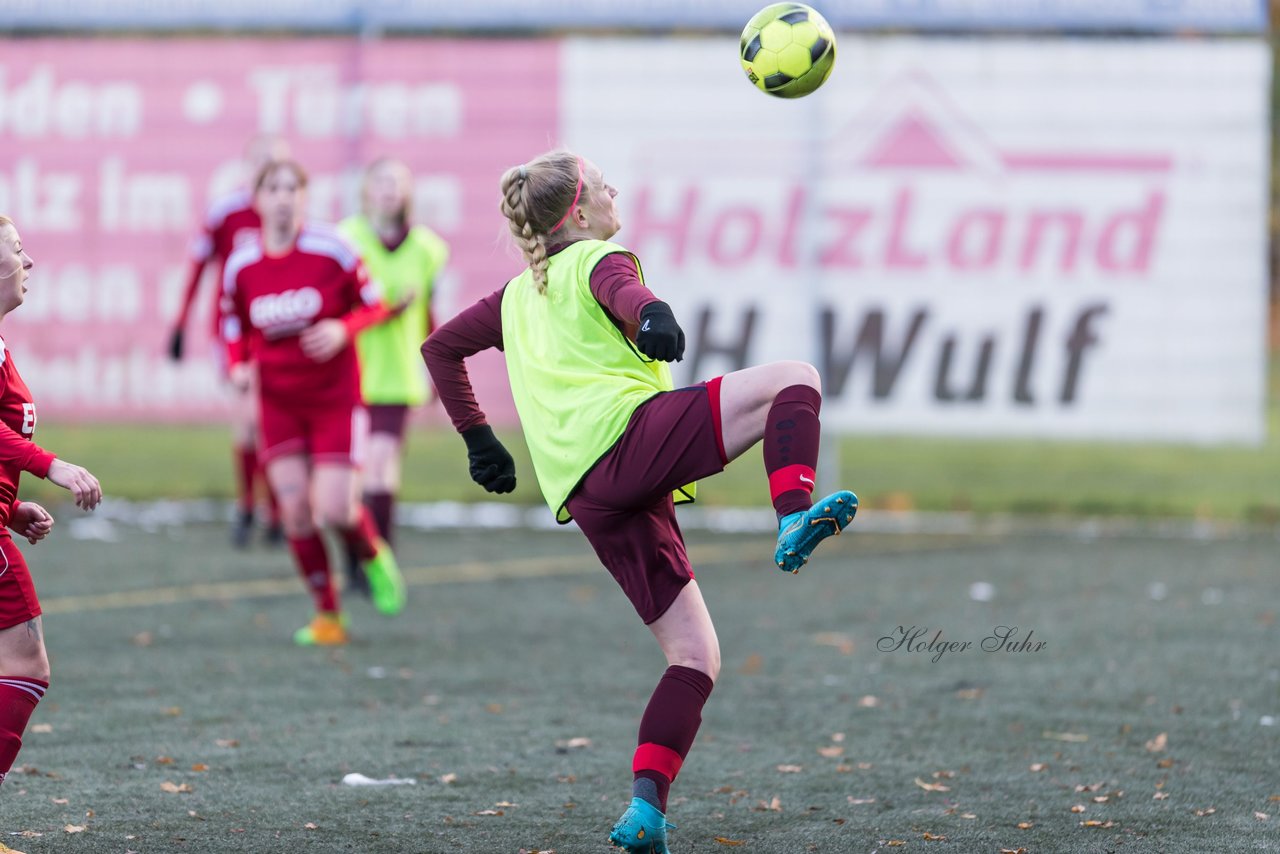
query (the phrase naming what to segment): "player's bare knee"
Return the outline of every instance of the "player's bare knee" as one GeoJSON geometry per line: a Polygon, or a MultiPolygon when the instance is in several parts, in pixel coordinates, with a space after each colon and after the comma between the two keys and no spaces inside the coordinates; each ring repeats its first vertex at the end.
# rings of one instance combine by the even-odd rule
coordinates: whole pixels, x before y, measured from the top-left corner
{"type": "Polygon", "coordinates": [[[821,393],[821,377],[818,371],[812,364],[801,361],[789,361],[782,363],[785,367],[785,379],[782,388],[800,385],[808,386],[821,393]]]}

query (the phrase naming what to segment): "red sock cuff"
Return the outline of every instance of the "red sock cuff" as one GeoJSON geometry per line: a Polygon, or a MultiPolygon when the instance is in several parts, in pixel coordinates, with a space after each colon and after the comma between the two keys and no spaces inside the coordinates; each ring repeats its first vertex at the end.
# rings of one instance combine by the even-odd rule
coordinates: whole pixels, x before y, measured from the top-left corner
{"type": "Polygon", "coordinates": [[[19,698],[27,701],[34,707],[43,697],[49,686],[48,682],[24,676],[0,676],[0,688],[14,690],[19,698]]]}
{"type": "Polygon", "coordinates": [[[654,743],[645,743],[638,746],[633,757],[633,773],[638,773],[644,771],[653,771],[661,774],[669,780],[674,781],[683,763],[683,759],[680,754],[670,748],[654,743]]]}
{"type": "Polygon", "coordinates": [[[815,472],[813,468],[800,464],[793,464],[779,469],[769,474],[769,483],[771,500],[775,500],[784,493],[795,490],[801,490],[810,495],[815,487],[815,472]]]}

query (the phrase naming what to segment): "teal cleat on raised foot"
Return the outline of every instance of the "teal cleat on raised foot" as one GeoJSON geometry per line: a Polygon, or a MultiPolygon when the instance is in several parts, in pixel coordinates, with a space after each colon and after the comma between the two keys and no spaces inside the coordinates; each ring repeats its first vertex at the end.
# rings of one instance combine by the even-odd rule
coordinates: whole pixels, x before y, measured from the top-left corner
{"type": "Polygon", "coordinates": [[[820,542],[830,536],[840,534],[855,517],[858,507],[858,498],[852,491],[841,490],[816,503],[807,511],[793,513],[783,517],[780,521],[775,561],[780,570],[795,573],[806,564],[813,551],[820,542]]]}
{"type": "Polygon", "coordinates": [[[630,805],[614,826],[609,837],[610,844],[632,854],[669,854],[667,843],[667,828],[675,828],[675,825],[667,823],[664,813],[642,798],[634,797],[630,805]]]}

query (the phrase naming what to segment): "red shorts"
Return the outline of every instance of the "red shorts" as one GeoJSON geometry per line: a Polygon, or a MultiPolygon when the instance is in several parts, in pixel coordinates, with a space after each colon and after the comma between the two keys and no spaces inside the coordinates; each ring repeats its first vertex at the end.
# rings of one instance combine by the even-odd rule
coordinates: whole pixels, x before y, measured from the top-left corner
{"type": "Polygon", "coordinates": [[[0,535],[0,630],[20,625],[41,615],[41,611],[30,572],[22,554],[7,531],[0,535]]]}
{"type": "Polygon", "coordinates": [[[278,457],[299,454],[309,457],[313,464],[360,465],[368,432],[368,415],[363,405],[329,406],[303,406],[279,404],[264,396],[260,400],[260,459],[265,464],[278,457]]]}
{"type": "Polygon", "coordinates": [[[674,511],[673,490],[724,470],[725,463],[719,411],[719,377],[707,383],[658,394],[637,408],[619,441],[588,473],[565,505],[605,566],[620,585],[646,625],[661,617],[693,576],[674,511]]]}

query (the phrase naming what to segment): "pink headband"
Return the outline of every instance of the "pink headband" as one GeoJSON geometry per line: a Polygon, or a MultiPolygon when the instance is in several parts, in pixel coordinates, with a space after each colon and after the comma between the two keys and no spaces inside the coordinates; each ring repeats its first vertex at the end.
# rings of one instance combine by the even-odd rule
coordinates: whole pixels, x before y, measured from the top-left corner
{"type": "Polygon", "coordinates": [[[556,232],[567,220],[579,201],[583,185],[583,172],[584,170],[582,157],[578,156],[578,176],[574,199],[568,209],[562,217],[550,230],[548,234],[556,232]]]}

